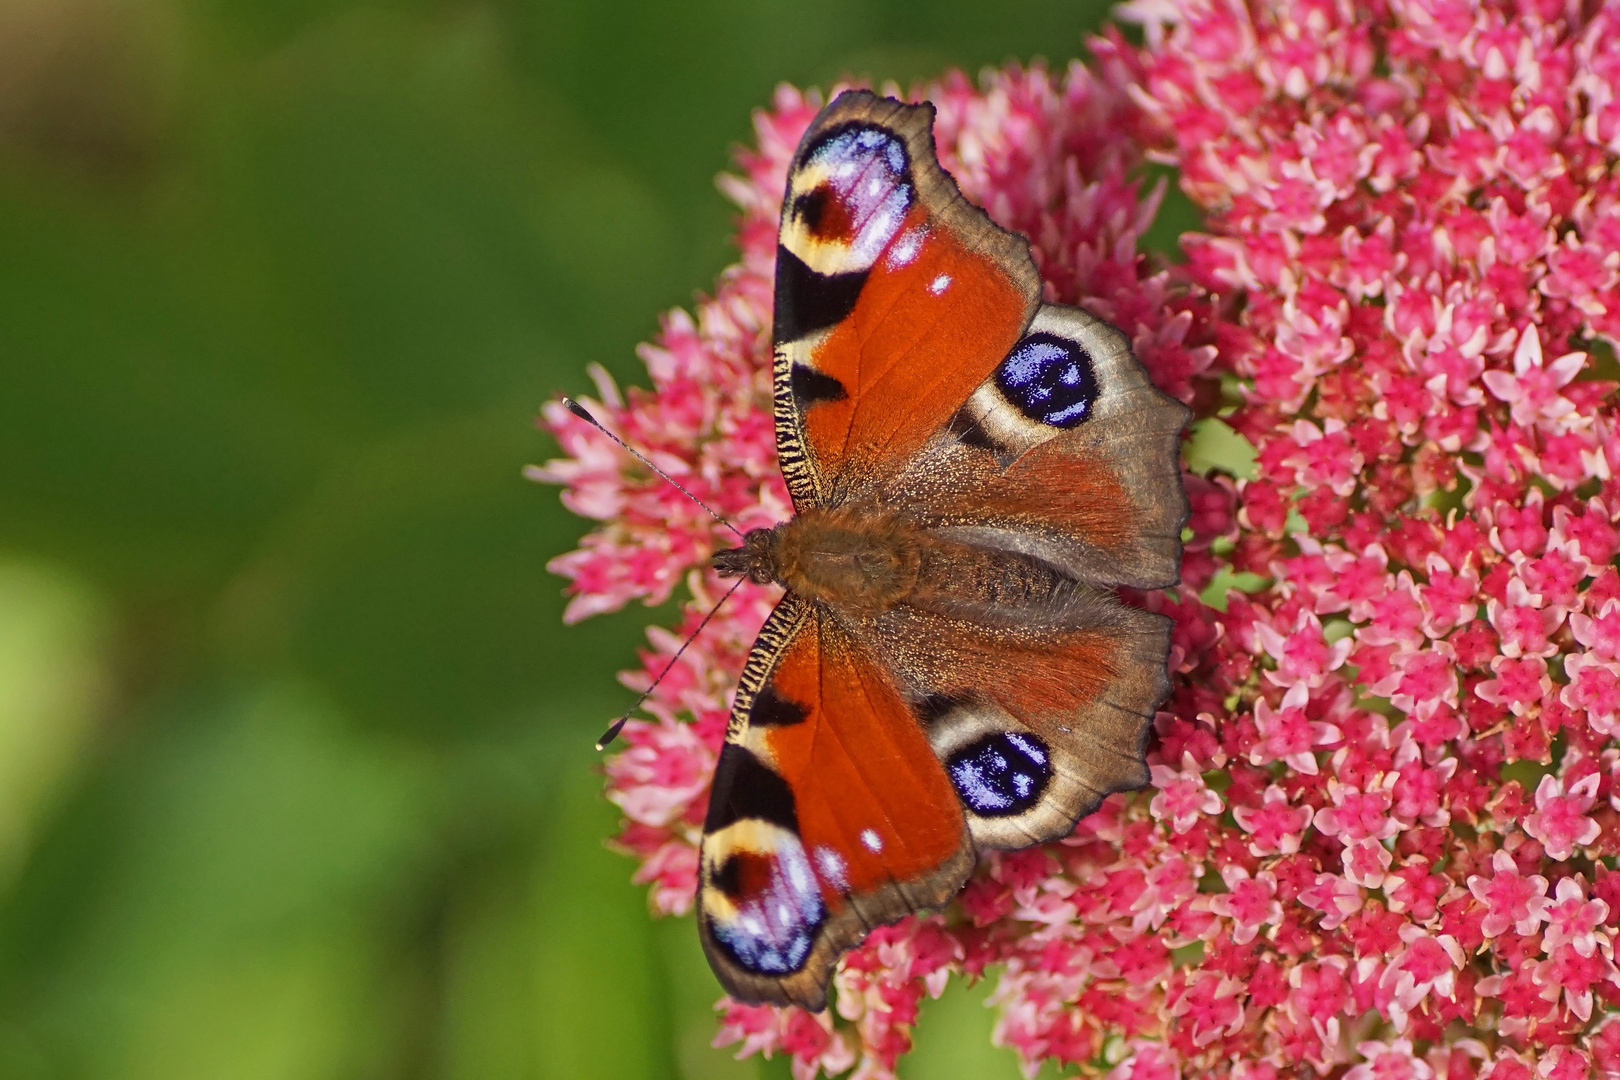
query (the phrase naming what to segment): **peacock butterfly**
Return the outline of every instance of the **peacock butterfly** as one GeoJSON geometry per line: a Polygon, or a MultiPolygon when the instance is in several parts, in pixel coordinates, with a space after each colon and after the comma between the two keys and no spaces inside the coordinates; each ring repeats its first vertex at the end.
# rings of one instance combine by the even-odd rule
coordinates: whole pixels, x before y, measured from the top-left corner
{"type": "Polygon", "coordinates": [[[1120,332],[1079,309],[1047,303],[1026,240],[993,225],[936,162],[931,108],[849,90],[820,111],[791,162],[780,227],[774,298],[774,407],[777,450],[796,516],[713,556],[718,573],[786,588],[743,668],[703,827],[698,907],[701,942],[720,981],[736,999],[824,1008],[832,966],[873,927],[948,902],[966,881],[981,850],[1020,848],[1065,836],[1110,793],[1145,784],[1144,745],[1151,717],[1167,694],[1168,619],[1118,602],[1112,588],[1160,589],[1177,583],[1186,509],[1177,448],[1189,411],[1154,388],[1120,332]]]}

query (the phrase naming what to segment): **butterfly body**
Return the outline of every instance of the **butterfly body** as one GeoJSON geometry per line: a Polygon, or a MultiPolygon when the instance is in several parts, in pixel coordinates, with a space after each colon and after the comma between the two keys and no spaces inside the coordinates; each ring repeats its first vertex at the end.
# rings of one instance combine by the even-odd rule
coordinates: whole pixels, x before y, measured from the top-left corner
{"type": "Polygon", "coordinates": [[[826,609],[829,616],[853,624],[901,605],[941,615],[975,613],[992,620],[999,610],[1023,620],[1043,605],[1060,605],[1076,593],[1079,584],[1039,559],[947,539],[909,522],[891,510],[847,508],[826,510],[812,508],[774,529],[751,531],[743,546],[716,554],[714,562],[722,576],[746,576],[760,585],[773,582],[826,609]]]}
{"type": "Polygon", "coordinates": [[[1025,240],[995,227],[938,166],[931,136],[932,109],[848,91],[811,123],[789,172],[777,258],[774,391],[778,453],[796,515],[714,556],[717,571],[786,590],[744,666],[711,792],[700,859],[698,927],[712,967],[737,998],[823,1008],[833,965],[873,927],[950,901],[984,850],[1018,848],[1063,837],[1107,795],[1146,783],[1144,750],[1149,720],[1167,693],[1168,620],[1118,602],[1115,587],[1161,588],[1176,583],[1186,506],[1176,457],[1187,410],[1155,390],[1119,332],[1081,310],[1046,303],[1025,240]]]}

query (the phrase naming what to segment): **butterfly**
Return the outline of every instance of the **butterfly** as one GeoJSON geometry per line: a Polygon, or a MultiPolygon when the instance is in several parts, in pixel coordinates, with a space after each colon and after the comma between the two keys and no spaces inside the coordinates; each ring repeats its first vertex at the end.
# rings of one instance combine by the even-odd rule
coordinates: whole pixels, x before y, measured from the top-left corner
{"type": "Polygon", "coordinates": [[[1147,783],[1144,749],[1151,717],[1168,694],[1169,619],[1120,603],[1113,588],[1157,589],[1177,584],[1187,503],[1177,461],[1187,408],[1155,389],[1121,332],[1078,308],[1046,303],[1028,244],[969,203],[935,157],[932,108],[848,90],[820,111],[792,160],[780,225],[774,296],[774,418],[779,460],[796,516],[712,557],[719,574],[785,587],[742,670],[703,825],[697,910],[702,945],[719,980],[736,999],[824,1009],[835,963],[874,927],[948,903],[966,882],[981,851],[1020,848],[1063,837],[1109,794],[1147,783]]]}

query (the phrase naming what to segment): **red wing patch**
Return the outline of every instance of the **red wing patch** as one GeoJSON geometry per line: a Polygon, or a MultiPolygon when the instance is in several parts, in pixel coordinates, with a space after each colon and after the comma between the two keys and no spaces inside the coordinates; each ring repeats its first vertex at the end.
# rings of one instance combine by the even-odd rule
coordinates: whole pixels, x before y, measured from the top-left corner
{"type": "Polygon", "coordinates": [[[864,895],[891,883],[926,877],[948,861],[962,843],[962,818],[952,787],[929,750],[928,741],[889,677],[833,627],[822,624],[822,633],[801,635],[802,645],[784,653],[771,680],[778,695],[807,709],[804,722],[761,729],[762,750],[795,793],[801,837],[817,869],[842,868],[828,874],[835,891],[864,895]]]}

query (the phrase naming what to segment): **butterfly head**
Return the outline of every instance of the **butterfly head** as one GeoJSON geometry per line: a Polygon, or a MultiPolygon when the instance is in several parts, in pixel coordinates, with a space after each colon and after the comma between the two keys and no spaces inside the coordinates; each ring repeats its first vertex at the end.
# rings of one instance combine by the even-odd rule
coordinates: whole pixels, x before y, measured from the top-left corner
{"type": "Polygon", "coordinates": [[[773,529],[749,531],[740,547],[719,552],[712,558],[715,569],[722,577],[746,577],[755,584],[777,583],[803,597],[855,613],[876,614],[909,597],[917,587],[922,558],[922,543],[914,531],[892,514],[875,508],[809,509],[773,529]]]}
{"type": "Polygon", "coordinates": [[[743,536],[743,545],[715,553],[711,563],[721,578],[745,577],[754,584],[761,585],[769,584],[778,580],[779,553],[778,529],[752,529],[743,536]]]}

